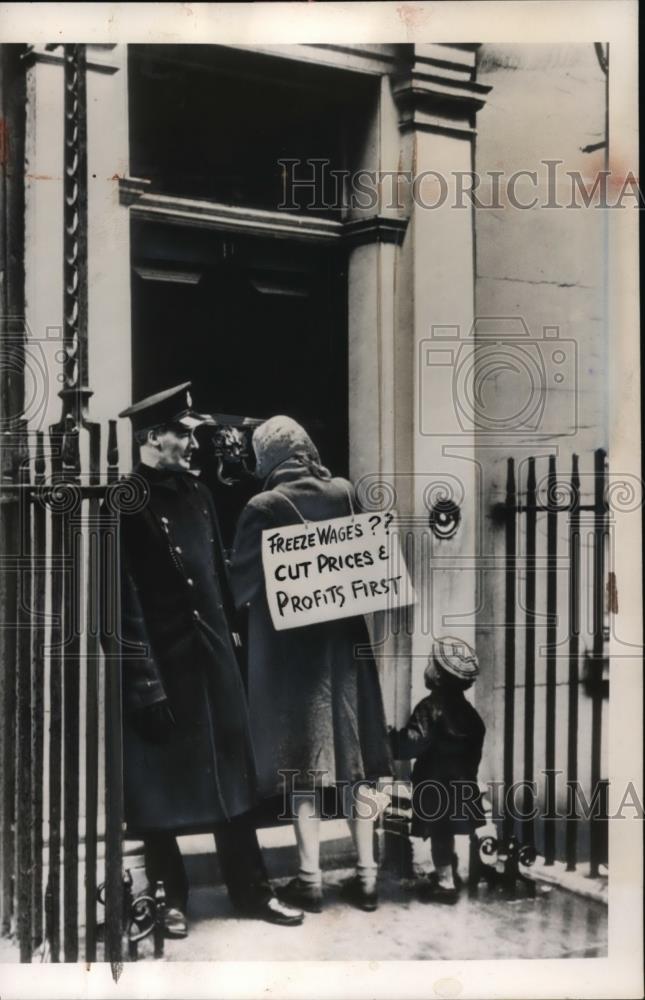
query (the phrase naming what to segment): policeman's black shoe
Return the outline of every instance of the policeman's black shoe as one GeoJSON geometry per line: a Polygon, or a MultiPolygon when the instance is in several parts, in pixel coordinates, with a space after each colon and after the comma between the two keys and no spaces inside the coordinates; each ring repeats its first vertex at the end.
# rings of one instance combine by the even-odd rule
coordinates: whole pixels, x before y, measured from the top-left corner
{"type": "Polygon", "coordinates": [[[343,900],[366,912],[372,912],[376,910],[379,904],[378,893],[376,886],[370,889],[366,888],[363,882],[357,874],[343,883],[340,891],[340,895],[343,900]]]}
{"type": "Polygon", "coordinates": [[[186,915],[179,909],[173,907],[166,909],[164,916],[164,936],[168,938],[183,938],[187,937],[188,931],[186,915]]]}
{"type": "Polygon", "coordinates": [[[280,899],[310,913],[322,913],[323,904],[322,885],[309,883],[296,876],[277,891],[280,899]]]}
{"type": "Polygon", "coordinates": [[[453,905],[458,901],[459,895],[459,889],[457,885],[452,888],[441,885],[435,872],[431,872],[427,878],[420,883],[418,890],[418,895],[421,902],[428,903],[433,903],[433,902],[453,905]]]}
{"type": "Polygon", "coordinates": [[[264,920],[270,923],[282,926],[298,926],[303,923],[304,917],[302,910],[289,906],[279,900],[276,896],[272,896],[268,901],[236,909],[239,915],[247,918],[264,920]]]}

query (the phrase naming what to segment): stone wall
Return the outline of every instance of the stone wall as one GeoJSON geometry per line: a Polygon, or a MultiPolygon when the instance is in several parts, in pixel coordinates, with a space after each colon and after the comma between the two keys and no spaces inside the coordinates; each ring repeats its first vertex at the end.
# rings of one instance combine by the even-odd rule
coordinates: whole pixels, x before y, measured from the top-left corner
{"type": "MultiPolygon", "coordinates": [[[[605,135],[605,78],[592,44],[574,45],[483,45],[479,54],[479,80],[494,87],[479,117],[476,162],[478,174],[503,171],[501,208],[476,208],[476,312],[480,323],[477,335],[483,414],[511,418],[504,432],[479,432],[476,451],[483,483],[480,555],[493,563],[479,578],[478,646],[484,667],[476,699],[487,721],[488,735],[482,778],[501,778],[504,689],[504,529],[493,518],[494,503],[504,499],[508,458],[515,457],[521,501],[525,501],[528,456],[536,456],[538,495],[543,497],[549,455],[556,455],[558,480],[570,480],[572,454],[580,455],[582,502],[592,500],[593,452],[608,445],[608,353],[610,346],[606,304],[607,212],[595,207],[542,207],[550,198],[564,206],[571,203],[571,183],[565,171],[579,171],[587,180],[604,167],[605,150],[598,147],[605,135]],[[537,197],[537,206],[524,210],[513,207],[504,195],[504,181],[516,171],[537,171],[538,187],[529,176],[518,180],[514,194],[524,204],[537,197]],[[536,387],[530,379],[538,379],[542,407],[518,434],[528,397],[536,387]],[[491,365],[490,335],[499,329],[500,359],[491,365]],[[550,193],[545,189],[549,168],[562,180],[550,193]],[[546,160],[563,161],[548,168],[546,160]]],[[[567,574],[568,518],[557,516],[558,657],[556,667],[556,767],[566,767],[567,658],[568,620],[567,574]]],[[[546,694],[545,626],[546,572],[541,562],[536,578],[535,767],[540,771],[545,761],[546,694]]],[[[524,748],[525,579],[520,572],[516,630],[515,777],[521,779],[524,748]]],[[[589,781],[590,701],[581,690],[579,726],[580,779],[589,781]]],[[[583,607],[581,653],[591,647],[591,622],[583,607]]],[[[583,595],[587,594],[591,580],[584,572],[590,542],[582,531],[583,595]]],[[[537,551],[545,549],[546,515],[537,514],[537,551]]],[[[482,186],[481,201],[490,205],[490,191],[482,186]]]]}

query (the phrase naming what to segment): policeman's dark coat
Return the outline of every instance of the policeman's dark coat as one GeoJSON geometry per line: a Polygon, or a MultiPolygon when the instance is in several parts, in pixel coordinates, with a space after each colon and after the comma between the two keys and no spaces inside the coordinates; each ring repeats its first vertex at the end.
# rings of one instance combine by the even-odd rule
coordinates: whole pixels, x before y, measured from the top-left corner
{"type": "Polygon", "coordinates": [[[124,769],[125,814],[130,833],[160,830],[188,833],[211,829],[214,824],[249,810],[256,798],[255,773],[244,691],[229,624],[233,610],[214,506],[209,490],[190,474],[165,474],[141,464],[134,471],[147,496],[141,509],[121,515],[122,591],[122,636],[130,646],[123,659],[124,769]],[[159,745],[143,738],[135,725],[135,712],[166,697],[177,722],[168,741],[159,745]]]}
{"type": "Polygon", "coordinates": [[[415,759],[412,775],[413,801],[412,835],[424,838],[436,835],[467,834],[485,822],[477,779],[477,773],[482,754],[485,726],[479,714],[460,691],[436,689],[416,706],[406,726],[390,734],[394,759],[415,759]]]}
{"type": "Polygon", "coordinates": [[[261,795],[268,798],[284,791],[280,770],[298,772],[287,779],[295,787],[309,787],[312,783],[308,771],[322,772],[322,784],[350,782],[392,774],[380,686],[364,619],[356,617],[281,631],[274,630],[266,598],[261,555],[262,530],[299,522],[298,513],[308,522],[348,516],[353,488],[348,481],[338,478],[323,480],[313,475],[297,460],[288,460],[270,478],[270,488],[250,499],[238,523],[231,561],[231,581],[237,606],[249,605],[248,630],[248,701],[261,795]]]}

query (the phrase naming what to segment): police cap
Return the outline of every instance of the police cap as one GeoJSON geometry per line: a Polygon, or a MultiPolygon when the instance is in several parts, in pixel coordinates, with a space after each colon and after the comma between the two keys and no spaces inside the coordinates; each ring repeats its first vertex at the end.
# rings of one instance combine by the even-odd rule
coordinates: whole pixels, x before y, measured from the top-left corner
{"type": "Polygon", "coordinates": [[[213,418],[208,415],[198,413],[192,409],[192,401],[190,393],[191,383],[186,382],[142,399],[119,413],[119,417],[129,417],[134,431],[143,430],[170,424],[176,424],[191,430],[205,423],[214,424],[213,418]]]}

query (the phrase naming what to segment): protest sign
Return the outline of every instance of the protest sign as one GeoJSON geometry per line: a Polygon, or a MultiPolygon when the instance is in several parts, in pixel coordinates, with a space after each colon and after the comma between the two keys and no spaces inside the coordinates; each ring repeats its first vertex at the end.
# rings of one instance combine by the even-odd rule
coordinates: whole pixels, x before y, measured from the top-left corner
{"type": "Polygon", "coordinates": [[[377,513],[367,513],[264,530],[262,534],[262,557],[268,604],[275,630],[282,630],[404,606],[415,602],[415,596],[401,551],[398,535],[395,530],[396,516],[392,511],[377,513]]]}

